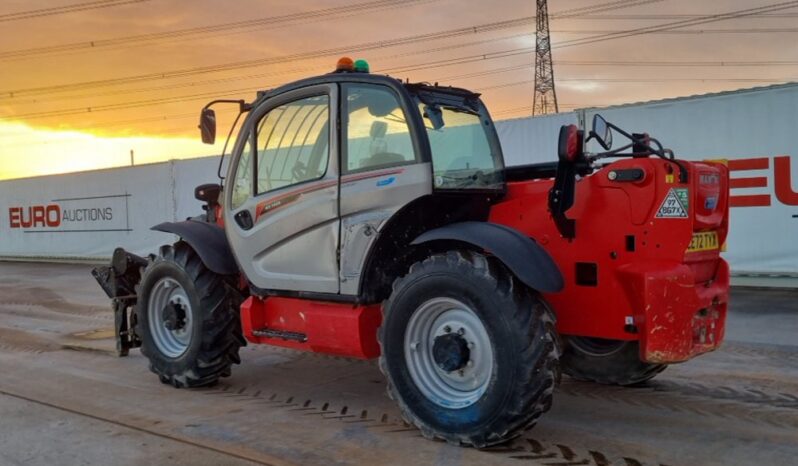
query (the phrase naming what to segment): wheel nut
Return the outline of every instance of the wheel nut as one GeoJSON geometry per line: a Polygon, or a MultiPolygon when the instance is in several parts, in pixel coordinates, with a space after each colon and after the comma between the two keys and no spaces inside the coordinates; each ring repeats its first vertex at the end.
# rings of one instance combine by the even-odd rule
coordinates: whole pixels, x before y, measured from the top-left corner
{"type": "Polygon", "coordinates": [[[412,342],[410,345],[410,349],[413,351],[417,351],[419,344],[419,342],[412,342]]]}
{"type": "Polygon", "coordinates": [[[458,371],[459,374],[462,378],[464,375],[464,369],[463,371],[462,369],[458,371]]]}
{"type": "Polygon", "coordinates": [[[467,362],[467,366],[469,367],[473,367],[474,364],[472,360],[470,360],[467,362]]]}
{"type": "Polygon", "coordinates": [[[460,328],[457,333],[461,336],[463,336],[465,334],[465,330],[464,328],[460,328]]]}
{"type": "Polygon", "coordinates": [[[451,327],[447,326],[446,327],[445,325],[444,330],[446,333],[450,333],[451,331],[451,327]]]}

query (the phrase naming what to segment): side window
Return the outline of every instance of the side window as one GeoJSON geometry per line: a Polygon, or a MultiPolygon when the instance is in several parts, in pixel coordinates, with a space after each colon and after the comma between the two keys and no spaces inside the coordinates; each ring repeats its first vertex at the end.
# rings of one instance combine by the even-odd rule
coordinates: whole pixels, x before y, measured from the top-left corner
{"type": "Polygon", "coordinates": [[[252,195],[253,182],[252,173],[252,148],[251,139],[248,139],[244,147],[237,166],[232,188],[232,196],[231,207],[234,210],[242,206],[247,199],[252,195]]]}
{"type": "Polygon", "coordinates": [[[408,123],[404,112],[395,93],[389,88],[383,86],[363,85],[349,85],[346,94],[347,136],[344,166],[347,172],[375,169],[415,161],[416,157],[408,123]]]}
{"type": "Polygon", "coordinates": [[[257,155],[256,159],[257,187],[257,194],[265,193],[292,185],[321,178],[326,173],[329,156],[329,97],[325,95],[311,97],[291,102],[273,109],[261,118],[256,127],[257,155]]]}

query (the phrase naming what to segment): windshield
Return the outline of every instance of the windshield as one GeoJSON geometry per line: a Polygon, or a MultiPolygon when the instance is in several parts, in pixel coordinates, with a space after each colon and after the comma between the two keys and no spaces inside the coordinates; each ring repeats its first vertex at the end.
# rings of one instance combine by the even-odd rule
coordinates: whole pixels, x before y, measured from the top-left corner
{"type": "Polygon", "coordinates": [[[490,119],[467,108],[434,103],[430,104],[419,102],[419,109],[422,114],[431,147],[435,189],[492,189],[501,188],[503,183],[503,165],[497,142],[491,145],[491,138],[495,137],[490,119]]]}

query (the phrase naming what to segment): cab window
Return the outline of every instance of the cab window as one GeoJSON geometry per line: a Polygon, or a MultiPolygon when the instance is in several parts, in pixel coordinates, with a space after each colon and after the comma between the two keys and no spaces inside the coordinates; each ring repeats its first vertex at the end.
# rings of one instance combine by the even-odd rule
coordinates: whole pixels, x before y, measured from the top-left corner
{"type": "Polygon", "coordinates": [[[253,186],[252,169],[252,149],[251,138],[248,138],[242,151],[233,181],[231,208],[234,210],[242,206],[247,199],[252,195],[253,186]]]}
{"type": "Polygon", "coordinates": [[[345,92],[346,140],[343,163],[345,172],[352,172],[370,170],[415,162],[417,159],[407,119],[396,94],[389,88],[384,86],[352,84],[347,86],[345,92]]]}
{"type": "Polygon", "coordinates": [[[304,98],[276,107],[263,116],[256,126],[256,135],[255,142],[257,149],[255,171],[257,175],[256,186],[256,194],[265,193],[297,184],[322,178],[326,172],[329,158],[329,96],[323,95],[304,98]]]}

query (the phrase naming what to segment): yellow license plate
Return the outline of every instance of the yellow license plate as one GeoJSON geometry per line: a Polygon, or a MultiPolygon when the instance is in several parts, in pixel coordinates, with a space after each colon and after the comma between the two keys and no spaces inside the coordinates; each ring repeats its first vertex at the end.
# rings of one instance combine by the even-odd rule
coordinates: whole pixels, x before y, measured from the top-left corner
{"type": "Polygon", "coordinates": [[[687,252],[694,252],[714,250],[719,249],[719,241],[717,233],[718,232],[713,231],[709,232],[702,232],[694,233],[688,247],[687,252]]]}

